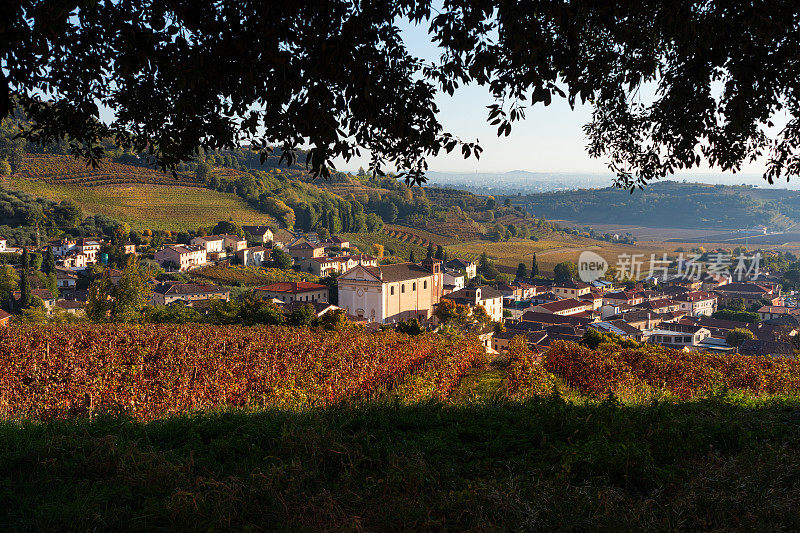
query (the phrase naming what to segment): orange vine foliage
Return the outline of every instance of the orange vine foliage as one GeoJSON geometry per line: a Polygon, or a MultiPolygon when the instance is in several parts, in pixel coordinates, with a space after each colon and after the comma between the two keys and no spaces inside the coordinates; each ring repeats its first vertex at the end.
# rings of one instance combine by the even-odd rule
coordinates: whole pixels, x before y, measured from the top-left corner
{"type": "Polygon", "coordinates": [[[545,355],[543,365],[545,369],[563,379],[565,383],[584,393],[599,396],[626,388],[635,388],[643,384],[653,388],[668,391],[683,399],[688,399],[718,387],[749,392],[755,394],[795,394],[800,392],[800,362],[795,359],[747,356],[739,354],[712,354],[681,351],[658,346],[644,345],[634,348],[625,348],[609,343],[601,344],[595,351],[570,342],[558,341],[553,344],[545,355]]]}
{"type": "Polygon", "coordinates": [[[509,396],[516,398],[522,398],[534,395],[547,395],[553,392],[553,376],[541,365],[541,356],[535,354],[528,348],[526,339],[522,336],[515,336],[509,344],[508,354],[509,362],[507,373],[507,384],[509,396]]]}
{"type": "Polygon", "coordinates": [[[197,410],[224,407],[269,407],[297,409],[319,407],[372,398],[419,370],[418,387],[426,392],[419,397],[445,398],[466,371],[479,344],[471,339],[448,340],[434,334],[411,337],[393,332],[372,334],[356,329],[330,332],[288,327],[251,327],[186,325],[142,326],[17,326],[0,331],[0,417],[44,419],[108,412],[125,413],[144,420],[197,410]]]}

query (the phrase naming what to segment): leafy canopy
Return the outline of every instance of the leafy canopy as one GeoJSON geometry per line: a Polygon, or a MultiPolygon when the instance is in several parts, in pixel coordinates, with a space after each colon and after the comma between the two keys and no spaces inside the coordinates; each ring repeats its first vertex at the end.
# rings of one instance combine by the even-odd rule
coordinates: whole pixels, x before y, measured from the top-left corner
{"type": "Polygon", "coordinates": [[[799,174],[800,164],[800,4],[794,0],[763,0],[752,2],[644,0],[618,2],[446,0],[434,9],[431,0],[256,2],[245,0],[189,1],[184,0],[68,2],[53,0],[10,0],[2,10],[5,27],[0,44],[0,117],[11,113],[17,103],[30,119],[23,136],[43,144],[68,138],[75,153],[95,162],[103,155],[101,140],[111,138],[126,148],[150,153],[155,163],[168,170],[206,150],[230,148],[246,142],[266,155],[273,146],[292,164],[299,146],[310,146],[306,162],[316,174],[327,175],[335,157],[349,159],[368,150],[373,173],[391,165],[405,171],[408,181],[423,181],[427,157],[459,148],[465,157],[481,155],[479,146],[446,133],[437,119],[436,91],[452,94],[468,82],[487,87],[496,100],[486,118],[505,136],[531,105],[564,97],[571,105],[588,101],[595,109],[586,130],[590,155],[607,158],[620,186],[632,189],[658,177],[705,162],[733,171],[762,154],[768,157],[767,180],[799,174]],[[408,53],[398,26],[402,20],[429,25],[431,38],[443,51],[438,61],[426,62],[408,53]],[[765,132],[777,113],[785,113],[789,120],[773,140],[765,132]],[[101,104],[115,113],[110,125],[98,121],[101,104]],[[640,97],[655,88],[652,102],[640,97]]]}

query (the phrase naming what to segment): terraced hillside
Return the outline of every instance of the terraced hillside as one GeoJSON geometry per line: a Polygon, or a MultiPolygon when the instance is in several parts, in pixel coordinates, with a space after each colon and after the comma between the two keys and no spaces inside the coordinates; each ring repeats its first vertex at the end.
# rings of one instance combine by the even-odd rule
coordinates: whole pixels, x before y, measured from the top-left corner
{"type": "Polygon", "coordinates": [[[84,187],[91,187],[115,184],[131,184],[136,183],[174,185],[204,187],[205,185],[192,174],[180,173],[175,177],[148,167],[124,164],[105,159],[101,161],[98,168],[92,168],[83,161],[67,155],[26,154],[19,173],[21,177],[29,179],[40,180],[50,184],[67,185],[78,185],[84,187]]]}
{"type": "Polygon", "coordinates": [[[74,201],[87,214],[103,214],[127,223],[135,230],[150,229],[183,230],[212,225],[221,220],[232,218],[243,223],[262,224],[276,224],[273,218],[252,208],[242,199],[232,193],[223,193],[199,187],[153,184],[122,184],[95,186],[49,183],[39,180],[32,180],[16,175],[7,179],[5,185],[34,195],[59,201],[66,199],[74,201]]]}

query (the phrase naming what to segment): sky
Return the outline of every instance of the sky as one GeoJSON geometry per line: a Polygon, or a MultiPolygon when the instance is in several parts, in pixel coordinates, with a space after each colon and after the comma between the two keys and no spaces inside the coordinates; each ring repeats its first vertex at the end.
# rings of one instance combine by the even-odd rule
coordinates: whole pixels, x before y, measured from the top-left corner
{"type": "MultiPolygon", "coordinates": [[[[586,140],[581,127],[591,120],[591,107],[578,104],[573,111],[563,98],[554,98],[550,106],[539,104],[526,110],[526,119],[514,123],[511,134],[507,137],[497,138],[496,127],[488,124],[486,106],[494,102],[486,88],[475,86],[457,88],[455,96],[440,94],[437,100],[440,111],[439,118],[445,130],[467,141],[477,140],[484,150],[479,161],[473,157],[466,159],[457,151],[428,160],[430,171],[468,173],[498,173],[516,170],[556,173],[594,173],[611,175],[604,160],[591,158],[586,151],[586,140]]],[[[400,26],[406,46],[411,54],[427,60],[436,60],[439,56],[438,48],[430,41],[426,25],[414,25],[404,22],[400,26]]],[[[740,174],[724,173],[706,166],[681,173],[678,177],[702,176],[703,181],[714,181],[714,175],[720,176],[722,181],[735,183],[744,175],[753,178],[759,177],[766,170],[763,161],[745,166],[740,174]]],[[[359,166],[367,166],[368,158],[348,161],[335,161],[339,170],[357,170],[359,166]]]]}

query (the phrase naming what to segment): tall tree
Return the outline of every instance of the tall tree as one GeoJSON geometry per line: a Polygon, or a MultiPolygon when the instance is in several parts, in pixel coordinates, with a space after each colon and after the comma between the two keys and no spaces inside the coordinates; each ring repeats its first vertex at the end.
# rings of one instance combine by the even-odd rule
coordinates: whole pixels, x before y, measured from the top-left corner
{"type": "Polygon", "coordinates": [[[51,246],[49,246],[44,254],[44,258],[42,266],[42,272],[46,274],[56,274],[56,268],[54,254],[51,246]]]}
{"type": "Polygon", "coordinates": [[[112,290],[111,316],[114,321],[124,323],[131,322],[139,318],[142,310],[147,303],[151,292],[140,271],[137,257],[131,254],[119,280],[112,290]]]}
{"type": "Polygon", "coordinates": [[[496,101],[486,116],[500,135],[509,135],[513,123],[524,118],[529,107],[563,97],[570,106],[588,102],[595,109],[586,130],[591,157],[606,157],[621,186],[633,187],[674,171],[706,164],[734,171],[757,156],[766,156],[769,180],[800,172],[800,66],[798,62],[800,4],[795,0],[777,0],[732,6],[730,2],[705,0],[624,2],[554,1],[549,2],[429,1],[387,0],[367,4],[342,0],[254,5],[244,0],[179,2],[97,0],[54,8],[49,0],[12,1],[3,11],[5,40],[0,48],[0,117],[10,114],[17,101],[29,116],[25,137],[42,143],[68,138],[74,149],[94,162],[103,152],[103,139],[113,138],[140,153],[148,148],[158,163],[171,170],[206,149],[233,149],[243,139],[267,155],[270,146],[279,146],[281,158],[293,162],[299,146],[310,145],[307,162],[313,171],[327,176],[335,158],[351,159],[363,151],[371,153],[371,174],[389,166],[401,168],[411,180],[421,180],[429,157],[457,149],[467,157],[480,154],[480,148],[444,131],[437,115],[437,89],[451,95],[460,87],[476,84],[487,87],[496,101]],[[428,23],[431,40],[442,49],[437,61],[424,61],[408,53],[399,26],[406,23],[428,23]],[[777,112],[787,113],[788,121],[771,142],[765,133],[777,112]],[[116,120],[100,121],[100,103],[109,106],[116,120]],[[41,94],[53,95],[53,105],[42,105],[41,94]],[[636,95],[652,93],[650,101],[636,95]]]}
{"type": "Polygon", "coordinates": [[[565,282],[574,279],[578,277],[577,264],[567,261],[556,264],[554,270],[554,278],[556,282],[565,282]]]}
{"type": "Polygon", "coordinates": [[[21,294],[19,304],[20,309],[26,309],[31,306],[32,300],[32,294],[29,276],[29,271],[30,267],[29,256],[27,249],[23,248],[21,260],[21,269],[20,292],[21,294]]]}
{"type": "Polygon", "coordinates": [[[19,286],[19,277],[13,267],[9,265],[0,265],[0,308],[10,309],[9,303],[13,292],[17,290],[19,286]]]}
{"type": "Polygon", "coordinates": [[[409,262],[414,263],[416,262],[415,254],[413,248],[410,252],[409,257],[409,262]]]}
{"type": "Polygon", "coordinates": [[[535,277],[539,275],[539,270],[536,253],[534,253],[533,256],[531,270],[530,275],[531,273],[531,277],[535,277]]]}
{"type": "Polygon", "coordinates": [[[432,259],[434,254],[434,250],[433,243],[429,241],[426,254],[426,259],[432,259]]]}
{"type": "Polygon", "coordinates": [[[521,262],[520,262],[517,269],[516,274],[516,279],[524,279],[528,277],[528,272],[525,263],[521,262]]]}
{"type": "Polygon", "coordinates": [[[442,260],[444,259],[444,250],[442,246],[437,244],[437,248],[434,257],[435,259],[442,260]]]}

